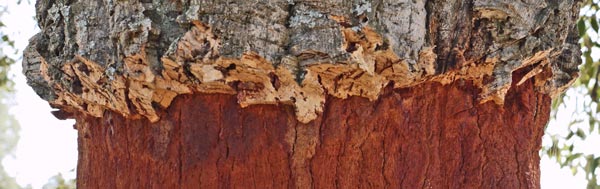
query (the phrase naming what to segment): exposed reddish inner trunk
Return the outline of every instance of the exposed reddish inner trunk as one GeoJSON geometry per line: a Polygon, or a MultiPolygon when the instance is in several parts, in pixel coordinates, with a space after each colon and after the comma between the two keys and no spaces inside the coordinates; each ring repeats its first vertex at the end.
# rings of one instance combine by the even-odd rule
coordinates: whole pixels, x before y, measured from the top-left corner
{"type": "Polygon", "coordinates": [[[469,81],[445,85],[426,83],[409,89],[397,90],[388,89],[377,101],[371,102],[363,98],[327,99],[324,112],[318,119],[306,125],[298,123],[291,106],[255,105],[241,109],[233,95],[207,94],[177,97],[171,107],[161,114],[162,120],[154,124],[144,120],[127,120],[114,113],[106,113],[103,119],[79,117],[77,127],[79,131],[79,149],[78,186],[82,188],[314,188],[382,188],[386,186],[393,188],[539,188],[539,151],[544,127],[548,120],[551,98],[534,92],[531,81],[511,88],[503,107],[492,103],[479,104],[476,99],[478,91],[469,81]]]}

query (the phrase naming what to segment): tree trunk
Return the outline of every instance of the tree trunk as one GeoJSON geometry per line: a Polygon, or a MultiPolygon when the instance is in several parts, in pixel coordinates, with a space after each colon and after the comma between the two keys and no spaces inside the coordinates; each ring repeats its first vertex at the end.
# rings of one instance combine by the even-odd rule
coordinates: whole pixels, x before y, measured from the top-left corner
{"type": "Polygon", "coordinates": [[[576,80],[580,55],[575,24],[578,14],[578,3],[573,1],[501,1],[489,0],[441,1],[333,0],[311,1],[272,0],[264,1],[204,1],[162,0],[120,1],[37,0],[37,15],[42,31],[31,39],[23,63],[28,82],[38,94],[59,110],[53,112],[59,119],[76,118],[79,137],[79,157],[77,184],[79,188],[431,188],[539,188],[539,151],[544,127],[548,121],[551,100],[576,80]]]}

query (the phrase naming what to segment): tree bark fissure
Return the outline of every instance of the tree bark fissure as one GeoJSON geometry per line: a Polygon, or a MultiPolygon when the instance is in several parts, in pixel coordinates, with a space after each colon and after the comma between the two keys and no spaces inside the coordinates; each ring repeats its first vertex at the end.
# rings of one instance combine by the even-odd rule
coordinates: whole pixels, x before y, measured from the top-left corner
{"type": "MultiPolygon", "coordinates": [[[[179,184],[178,188],[182,188],[181,185],[183,185],[183,177],[182,177],[185,173],[183,169],[183,159],[185,158],[183,152],[182,145],[183,147],[183,140],[181,140],[183,137],[182,133],[184,132],[180,129],[182,128],[181,122],[182,124],[182,109],[180,109],[175,112],[177,116],[176,118],[178,123],[177,126],[176,131],[178,131],[176,135],[178,137],[177,144],[178,145],[177,152],[177,172],[179,173],[177,176],[178,186],[179,184]]],[[[217,164],[218,164],[221,156],[218,157],[220,158],[216,160],[217,164]]],[[[221,135],[219,131],[219,139],[221,135]]],[[[222,128],[222,127],[223,126],[219,127],[222,128]]]]}

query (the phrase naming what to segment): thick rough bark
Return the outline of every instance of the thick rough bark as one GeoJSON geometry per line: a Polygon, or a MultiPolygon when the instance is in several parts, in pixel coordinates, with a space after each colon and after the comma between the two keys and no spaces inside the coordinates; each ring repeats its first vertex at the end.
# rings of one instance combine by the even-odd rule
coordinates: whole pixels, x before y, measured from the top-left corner
{"type": "Polygon", "coordinates": [[[350,187],[358,185],[366,187],[465,187],[538,188],[538,150],[551,99],[571,84],[577,76],[579,57],[575,24],[579,8],[576,1],[535,0],[513,1],[489,0],[437,0],[433,1],[345,0],[301,1],[288,0],[208,1],[192,0],[90,1],[68,0],[38,0],[36,7],[42,32],[32,38],[22,63],[28,82],[40,96],[58,109],[54,114],[60,118],[76,118],[80,137],[80,157],[78,185],[82,187],[125,188],[136,186],[173,187],[196,187],[200,185],[220,187],[350,187]]]}
{"type": "Polygon", "coordinates": [[[39,0],[37,17],[43,32],[34,37],[25,53],[24,70],[29,82],[40,96],[64,111],[82,113],[100,118],[105,110],[114,111],[134,120],[142,116],[154,122],[159,120],[157,109],[169,107],[173,98],[180,94],[209,93],[236,94],[242,108],[254,104],[293,104],[298,120],[305,123],[315,119],[323,110],[326,96],[330,95],[344,99],[350,96],[360,96],[376,100],[385,86],[392,85],[396,88],[412,87],[426,81],[435,81],[445,84],[461,79],[471,80],[481,91],[478,101],[502,104],[511,83],[512,72],[523,67],[532,67],[524,79],[536,77],[536,90],[554,96],[566,88],[576,78],[579,55],[574,22],[577,18],[578,7],[574,1],[529,1],[509,2],[489,0],[459,1],[402,1],[398,2],[357,0],[301,1],[278,0],[260,1],[116,1],[108,0],[91,2],[67,0],[45,1],[39,0]]]}

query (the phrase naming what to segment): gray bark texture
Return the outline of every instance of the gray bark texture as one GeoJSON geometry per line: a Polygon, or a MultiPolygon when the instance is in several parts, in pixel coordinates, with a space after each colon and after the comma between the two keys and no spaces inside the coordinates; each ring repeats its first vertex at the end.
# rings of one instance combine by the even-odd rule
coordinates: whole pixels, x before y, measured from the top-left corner
{"type": "Polygon", "coordinates": [[[124,116],[134,118],[145,117],[153,121],[159,120],[155,109],[168,107],[174,97],[181,94],[202,93],[220,93],[237,94],[239,103],[244,107],[254,104],[291,104],[295,106],[297,118],[305,123],[315,119],[323,107],[327,94],[341,98],[360,96],[375,100],[385,86],[392,85],[396,88],[407,88],[426,81],[435,81],[445,84],[459,80],[473,80],[481,90],[480,102],[493,101],[501,105],[510,86],[512,71],[527,67],[531,70],[522,81],[536,76],[537,90],[554,96],[564,90],[577,76],[579,57],[575,24],[579,7],[575,1],[532,0],[520,1],[481,0],[463,1],[401,1],[333,0],[311,1],[275,0],[263,1],[203,1],[199,0],[175,1],[115,1],[37,0],[37,16],[42,32],[33,37],[25,53],[23,64],[29,83],[40,96],[65,112],[77,112],[99,117],[107,110],[119,112],[124,116]]]}

